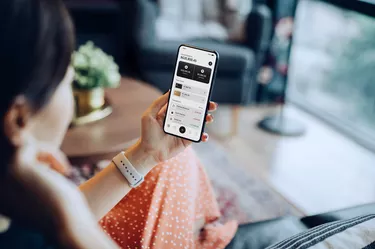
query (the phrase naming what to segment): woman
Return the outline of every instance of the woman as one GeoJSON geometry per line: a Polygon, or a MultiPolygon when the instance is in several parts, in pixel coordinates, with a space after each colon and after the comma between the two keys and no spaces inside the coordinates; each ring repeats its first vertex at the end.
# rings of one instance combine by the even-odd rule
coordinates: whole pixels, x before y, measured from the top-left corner
{"type": "MultiPolygon", "coordinates": [[[[136,169],[146,175],[151,171],[142,185],[127,195],[131,189],[127,181],[112,162],[102,172],[81,186],[79,191],[59,173],[69,173],[69,167],[58,149],[73,114],[73,100],[71,90],[73,71],[69,66],[70,58],[74,45],[71,22],[61,0],[1,0],[0,5],[0,53],[3,88],[0,92],[1,131],[0,140],[3,161],[0,167],[0,214],[4,215],[12,220],[10,230],[0,235],[0,248],[45,248],[48,244],[63,248],[133,248],[137,246],[158,248],[171,246],[190,248],[196,245],[200,247],[215,248],[225,247],[235,232],[237,226],[233,223],[223,226],[208,224],[219,216],[211,189],[203,171],[191,150],[187,148],[191,142],[163,134],[161,126],[168,98],[168,93],[156,100],[145,112],[142,118],[142,135],[138,142],[124,153],[127,158],[136,169]],[[96,221],[108,213],[112,208],[110,213],[101,220],[104,230],[111,235],[112,239],[105,234],[96,221]],[[173,179],[162,179],[170,176],[169,171],[181,176],[185,180],[173,179]],[[174,213],[175,205],[179,205],[178,214],[174,213]],[[205,199],[207,207],[198,202],[205,199]],[[173,237],[174,241],[169,240],[163,235],[173,237]],[[38,235],[42,233],[48,242],[38,235]],[[154,203],[162,203],[158,208],[154,203]],[[116,221],[121,217],[122,221],[116,221]]],[[[216,110],[217,104],[210,103],[210,111],[216,110]]],[[[212,122],[212,115],[207,115],[207,121],[212,122]]],[[[202,140],[207,141],[208,135],[204,134],[202,140]]]]}

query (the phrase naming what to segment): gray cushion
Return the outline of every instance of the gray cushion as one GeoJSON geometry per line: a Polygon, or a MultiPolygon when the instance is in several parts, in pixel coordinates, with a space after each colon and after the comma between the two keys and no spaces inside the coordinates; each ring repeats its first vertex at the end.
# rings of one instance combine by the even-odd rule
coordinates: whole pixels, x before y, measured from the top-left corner
{"type": "Polygon", "coordinates": [[[288,249],[292,248],[307,249],[309,248],[314,249],[361,249],[371,249],[375,248],[375,237],[374,233],[375,221],[375,215],[370,215],[366,216],[362,216],[354,218],[353,219],[327,223],[310,230],[295,237],[292,237],[276,244],[266,249],[288,249]]]}

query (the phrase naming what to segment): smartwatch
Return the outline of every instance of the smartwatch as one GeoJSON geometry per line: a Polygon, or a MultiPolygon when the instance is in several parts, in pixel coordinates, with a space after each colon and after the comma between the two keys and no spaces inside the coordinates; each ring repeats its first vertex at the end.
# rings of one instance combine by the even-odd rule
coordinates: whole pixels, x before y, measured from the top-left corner
{"type": "Polygon", "coordinates": [[[121,152],[112,159],[113,162],[128,182],[130,187],[135,188],[139,186],[144,180],[144,176],[137,171],[136,169],[130,162],[126,157],[124,152],[121,152]]]}

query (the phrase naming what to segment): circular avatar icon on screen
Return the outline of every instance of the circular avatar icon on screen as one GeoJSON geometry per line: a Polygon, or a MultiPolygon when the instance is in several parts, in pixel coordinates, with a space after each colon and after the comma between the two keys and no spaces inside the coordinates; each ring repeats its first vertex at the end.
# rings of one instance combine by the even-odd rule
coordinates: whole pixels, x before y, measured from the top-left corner
{"type": "Polygon", "coordinates": [[[202,75],[204,73],[204,69],[202,69],[201,71],[202,75]]]}
{"type": "Polygon", "coordinates": [[[188,69],[188,67],[189,66],[185,65],[185,69],[188,69]]]}

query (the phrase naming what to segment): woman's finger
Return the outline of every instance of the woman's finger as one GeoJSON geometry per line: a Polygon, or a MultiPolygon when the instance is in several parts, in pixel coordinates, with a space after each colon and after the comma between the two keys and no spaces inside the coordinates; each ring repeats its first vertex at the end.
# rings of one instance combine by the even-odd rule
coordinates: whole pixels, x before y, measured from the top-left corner
{"type": "Polygon", "coordinates": [[[158,113],[158,117],[160,115],[166,115],[166,112],[168,104],[165,104],[160,110],[158,113]]]}
{"type": "Polygon", "coordinates": [[[208,114],[206,117],[206,123],[211,123],[215,120],[214,119],[212,114],[208,114]]]}
{"type": "Polygon", "coordinates": [[[163,106],[167,104],[170,92],[169,90],[168,92],[157,99],[155,100],[149,108],[147,112],[148,112],[148,114],[154,117],[158,116],[157,115],[160,111],[163,106]]]}
{"type": "Polygon", "coordinates": [[[160,120],[164,120],[164,119],[166,115],[167,108],[167,104],[165,104],[160,110],[157,116],[158,119],[160,120]]]}
{"type": "Polygon", "coordinates": [[[202,136],[202,142],[207,142],[209,138],[209,135],[206,133],[205,132],[202,136]]]}
{"type": "Polygon", "coordinates": [[[37,156],[38,160],[46,164],[52,169],[57,172],[63,175],[68,176],[70,175],[70,167],[58,160],[55,156],[50,153],[46,152],[40,152],[37,156]]]}
{"type": "Polygon", "coordinates": [[[39,143],[38,146],[39,147],[39,151],[37,152],[37,156],[38,160],[49,165],[49,167],[61,174],[68,176],[71,174],[71,166],[68,159],[67,158],[62,151],[53,147],[52,147],[48,144],[39,143]]]}
{"type": "Polygon", "coordinates": [[[28,136],[26,145],[21,148],[17,152],[17,164],[21,166],[28,167],[36,165],[40,165],[41,163],[46,165],[50,168],[59,173],[66,176],[70,175],[71,171],[71,167],[69,162],[65,155],[58,149],[54,148],[47,144],[40,143],[36,143],[36,141],[28,136]]]}
{"type": "Polygon", "coordinates": [[[209,107],[209,111],[212,111],[210,112],[217,110],[218,104],[216,102],[210,101],[209,107]]]}

